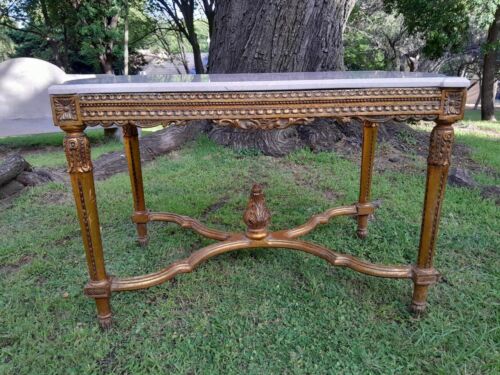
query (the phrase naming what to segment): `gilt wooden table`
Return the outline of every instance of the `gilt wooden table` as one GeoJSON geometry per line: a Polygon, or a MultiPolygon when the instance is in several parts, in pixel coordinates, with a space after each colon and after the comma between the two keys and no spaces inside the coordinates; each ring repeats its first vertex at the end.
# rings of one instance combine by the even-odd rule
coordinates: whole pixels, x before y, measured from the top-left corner
{"type": "Polygon", "coordinates": [[[65,132],[64,146],[85,250],[90,279],[84,290],[86,295],[95,299],[98,318],[102,327],[110,327],[112,315],[110,303],[111,293],[147,288],[164,282],[181,273],[190,272],[203,261],[222,253],[249,248],[286,248],[303,251],[322,258],[333,265],[347,267],[367,275],[413,280],[414,288],[411,309],[416,312],[424,312],[429,286],[437,282],[439,274],[432,265],[453,140],[453,123],[463,117],[467,87],[469,83],[466,79],[419,73],[383,72],[325,72],[317,73],[257,74],[247,75],[153,76],[110,77],[69,82],[49,88],[55,124],[65,132]],[[253,186],[243,219],[247,226],[246,233],[232,233],[209,228],[193,218],[172,213],[150,211],[145,204],[137,127],[189,125],[188,120],[207,119],[220,126],[265,130],[310,123],[314,118],[361,119],[363,126],[363,139],[359,199],[352,205],[333,208],[313,216],[302,226],[270,232],[267,228],[270,218],[261,186],[253,186]],[[349,255],[339,254],[320,245],[298,239],[336,216],[348,215],[357,217],[357,235],[364,238],[367,234],[368,217],[376,209],[370,201],[370,188],[378,124],[390,120],[404,121],[410,119],[424,119],[436,122],[430,137],[426,186],[420,240],[416,263],[411,265],[386,265],[374,264],[349,255]],[[154,221],[173,222],[218,242],[201,249],[157,272],[135,277],[110,277],[106,272],[95,193],[89,141],[83,130],[87,127],[114,125],[122,128],[131,182],[134,208],[132,219],[136,226],[139,244],[147,244],[147,223],[154,221]]]}

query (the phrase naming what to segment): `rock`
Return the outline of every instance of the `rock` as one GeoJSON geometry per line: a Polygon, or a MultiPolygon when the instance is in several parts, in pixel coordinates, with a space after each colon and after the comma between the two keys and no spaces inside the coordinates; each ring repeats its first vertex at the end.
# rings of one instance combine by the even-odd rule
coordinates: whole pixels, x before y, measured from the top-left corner
{"type": "Polygon", "coordinates": [[[15,180],[13,180],[8,183],[0,187],[0,199],[2,199],[8,197],[17,193],[24,189],[25,186],[19,182],[15,180]]]}
{"type": "Polygon", "coordinates": [[[31,169],[31,167],[27,161],[19,154],[14,154],[7,157],[0,165],[0,186],[8,183],[12,180],[16,178],[21,172],[27,169],[31,169]]]}
{"type": "Polygon", "coordinates": [[[0,65],[0,119],[14,119],[18,118],[29,119],[50,117],[52,114],[47,90],[50,85],[62,83],[67,79],[65,72],[56,66],[52,64],[42,60],[30,58],[16,58],[3,61],[0,65]]]}
{"type": "Polygon", "coordinates": [[[473,188],[478,186],[469,173],[466,169],[460,167],[456,167],[451,169],[449,173],[448,179],[448,183],[453,186],[473,188]]]}
{"type": "Polygon", "coordinates": [[[395,163],[400,161],[400,157],[397,155],[393,155],[391,156],[387,159],[391,162],[395,163]]]}
{"type": "Polygon", "coordinates": [[[43,183],[48,182],[54,180],[44,171],[41,172],[43,173],[34,172],[22,171],[16,178],[16,180],[26,186],[34,186],[43,183]]]}
{"type": "Polygon", "coordinates": [[[481,189],[481,195],[485,198],[493,199],[497,205],[500,205],[500,186],[490,185],[488,186],[483,186],[481,189]]]}

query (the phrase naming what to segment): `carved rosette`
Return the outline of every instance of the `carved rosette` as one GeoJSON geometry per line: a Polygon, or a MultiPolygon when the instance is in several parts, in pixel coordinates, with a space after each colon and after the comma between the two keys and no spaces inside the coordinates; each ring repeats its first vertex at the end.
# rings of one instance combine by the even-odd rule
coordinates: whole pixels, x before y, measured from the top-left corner
{"type": "Polygon", "coordinates": [[[246,210],[244,214],[243,219],[247,226],[247,230],[246,234],[249,239],[258,240],[265,238],[268,234],[267,227],[271,219],[271,215],[265,203],[265,198],[261,184],[255,184],[252,188],[249,201],[246,210]]]}
{"type": "Polygon", "coordinates": [[[73,134],[69,133],[64,139],[64,147],[67,160],[68,164],[68,173],[83,173],[92,171],[92,164],[90,154],[90,144],[88,139],[84,133],[79,133],[73,134]]]}
{"type": "Polygon", "coordinates": [[[57,121],[64,122],[70,121],[74,121],[78,120],[76,101],[76,98],[72,96],[66,97],[54,97],[53,101],[54,111],[55,116],[57,121]]]}
{"type": "Polygon", "coordinates": [[[214,124],[221,126],[227,126],[247,130],[259,130],[282,129],[294,125],[303,125],[311,123],[314,120],[311,118],[265,118],[261,119],[227,119],[213,120],[214,124]]]}
{"type": "Polygon", "coordinates": [[[452,146],[454,138],[454,132],[452,126],[440,126],[438,125],[432,130],[430,138],[430,143],[428,161],[428,165],[445,166],[450,165],[451,156],[452,150],[452,146]]]}
{"type": "Polygon", "coordinates": [[[445,91],[444,104],[444,115],[459,115],[462,113],[462,109],[463,91],[445,91]]]}

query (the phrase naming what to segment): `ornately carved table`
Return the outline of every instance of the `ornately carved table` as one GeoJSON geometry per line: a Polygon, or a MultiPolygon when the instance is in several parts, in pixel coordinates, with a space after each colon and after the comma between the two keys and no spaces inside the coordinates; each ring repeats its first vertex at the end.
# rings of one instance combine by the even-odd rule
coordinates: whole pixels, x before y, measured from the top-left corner
{"type": "Polygon", "coordinates": [[[85,294],[95,299],[101,326],[108,327],[111,323],[110,297],[113,292],[141,289],[157,285],[182,273],[190,272],[202,262],[221,253],[248,248],[286,248],[303,251],[321,257],[333,265],[346,267],[372,276],[412,279],[414,287],[411,309],[420,313],[425,309],[428,287],[438,281],[439,273],[432,267],[441,208],[445,189],[453,139],[453,123],[462,118],[468,83],[466,79],[419,73],[381,72],[329,72],[316,73],[232,75],[111,77],[70,82],[50,88],[54,122],[66,133],[64,146],[87,259],[90,280],[85,287],[85,294]],[[309,123],[313,118],[357,118],[364,122],[359,200],[352,205],[330,209],[314,216],[299,227],[270,232],[266,229],[271,216],[265,205],[263,192],[258,184],[254,186],[243,218],[248,228],[246,233],[232,233],[209,228],[194,219],[176,214],[150,211],[145,206],[137,127],[187,125],[188,120],[207,119],[218,125],[249,129],[272,129],[309,123]],[[417,264],[389,266],[369,263],[349,255],[338,254],[322,246],[297,239],[336,216],[346,215],[357,216],[357,233],[361,238],[367,235],[368,216],[373,213],[375,207],[369,200],[373,161],[378,124],[390,120],[424,119],[436,121],[430,140],[426,188],[417,264]],[[131,181],[134,207],[133,220],[137,228],[139,243],[147,243],[147,223],[154,221],[172,222],[218,241],[155,273],[132,277],[111,277],[106,273],[95,194],[89,141],[84,132],[86,126],[112,126],[122,127],[131,181]]]}

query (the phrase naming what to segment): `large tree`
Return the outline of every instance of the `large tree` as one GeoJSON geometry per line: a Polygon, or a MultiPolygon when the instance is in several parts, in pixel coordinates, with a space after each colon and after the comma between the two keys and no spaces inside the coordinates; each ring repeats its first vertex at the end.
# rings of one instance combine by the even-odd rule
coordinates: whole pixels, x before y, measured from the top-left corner
{"type": "MultiPolygon", "coordinates": [[[[209,73],[275,72],[343,70],[343,32],[350,14],[355,4],[355,0],[258,0],[253,1],[239,0],[216,0],[215,18],[209,56],[209,73]]],[[[214,128],[210,134],[211,138],[220,143],[238,148],[252,148],[259,149],[269,155],[282,155],[311,143],[311,139],[328,138],[330,126],[310,125],[306,127],[292,127],[280,130],[260,131],[244,131],[226,128],[214,128]]]]}

